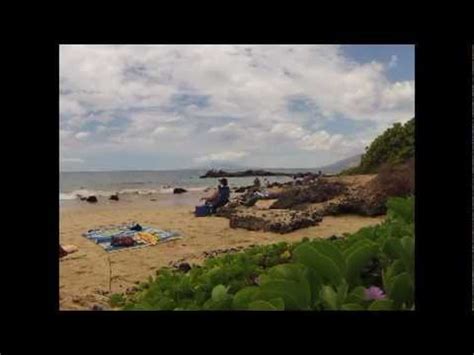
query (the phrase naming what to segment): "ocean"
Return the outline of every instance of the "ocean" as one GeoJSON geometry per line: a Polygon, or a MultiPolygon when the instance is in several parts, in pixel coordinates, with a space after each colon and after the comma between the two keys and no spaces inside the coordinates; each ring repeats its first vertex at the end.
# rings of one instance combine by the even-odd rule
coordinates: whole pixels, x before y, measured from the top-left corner
{"type": "MultiPolygon", "coordinates": [[[[114,193],[136,193],[140,194],[157,193],[172,193],[175,187],[181,187],[191,191],[202,191],[209,187],[216,187],[218,183],[218,178],[198,178],[202,175],[205,174],[206,170],[170,170],[168,171],[124,171],[102,172],[61,172],[60,177],[60,200],[71,200],[76,199],[78,194],[85,196],[91,195],[104,196],[108,196],[114,193]]],[[[237,178],[228,178],[230,187],[238,187],[252,184],[256,177],[239,177],[237,178]]],[[[311,171],[316,171],[316,169],[264,169],[269,171],[291,173],[311,171]]],[[[271,176],[266,178],[271,182],[285,182],[291,180],[291,177],[283,176],[271,176]]],[[[236,171],[231,168],[226,171],[236,171]]],[[[263,177],[259,178],[263,183],[263,177]]]]}

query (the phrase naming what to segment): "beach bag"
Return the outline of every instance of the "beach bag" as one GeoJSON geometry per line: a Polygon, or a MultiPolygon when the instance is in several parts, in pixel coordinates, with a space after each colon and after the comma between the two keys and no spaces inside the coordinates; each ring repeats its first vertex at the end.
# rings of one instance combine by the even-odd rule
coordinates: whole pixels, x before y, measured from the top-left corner
{"type": "Polygon", "coordinates": [[[111,245],[114,246],[122,246],[127,247],[132,246],[135,244],[135,240],[131,237],[130,236],[126,236],[124,237],[112,237],[111,245]]]}
{"type": "Polygon", "coordinates": [[[195,209],[195,216],[198,217],[203,217],[207,216],[211,214],[211,209],[212,207],[208,205],[203,205],[201,206],[196,206],[195,209]]]}

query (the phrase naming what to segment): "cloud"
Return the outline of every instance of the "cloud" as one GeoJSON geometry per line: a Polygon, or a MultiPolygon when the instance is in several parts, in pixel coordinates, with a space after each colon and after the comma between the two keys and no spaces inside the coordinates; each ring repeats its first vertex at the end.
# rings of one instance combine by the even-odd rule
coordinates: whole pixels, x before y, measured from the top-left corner
{"type": "Polygon", "coordinates": [[[398,58],[397,55],[392,55],[390,59],[390,61],[388,65],[389,68],[393,68],[397,66],[398,62],[398,58]]]}
{"type": "Polygon", "coordinates": [[[239,160],[249,154],[245,152],[239,152],[225,151],[227,152],[214,153],[207,155],[198,157],[193,160],[198,163],[211,162],[215,161],[220,162],[226,162],[239,160]]]}
{"type": "Polygon", "coordinates": [[[90,135],[90,133],[88,132],[79,132],[75,134],[74,137],[79,140],[83,140],[87,139],[90,135]]]}
{"type": "Polygon", "coordinates": [[[250,164],[258,159],[266,164],[281,163],[273,153],[277,150],[282,158],[284,151],[303,164],[316,164],[310,154],[317,152],[335,157],[353,149],[363,149],[363,141],[370,140],[394,122],[405,121],[414,116],[414,80],[398,81],[389,80],[386,70],[398,64],[398,56],[394,54],[388,64],[375,61],[359,63],[346,56],[341,46],[333,45],[304,46],[286,45],[277,46],[211,45],[194,46],[174,45],[140,46],[65,45],[60,47],[60,101],[61,149],[66,154],[85,153],[106,158],[107,154],[129,152],[146,155],[179,156],[182,161],[193,162],[193,156],[206,157],[221,151],[249,153],[239,158],[250,164]],[[363,122],[369,128],[359,131],[352,129],[343,130],[344,134],[336,134],[330,130],[331,122],[341,117],[346,121],[363,122]]]}

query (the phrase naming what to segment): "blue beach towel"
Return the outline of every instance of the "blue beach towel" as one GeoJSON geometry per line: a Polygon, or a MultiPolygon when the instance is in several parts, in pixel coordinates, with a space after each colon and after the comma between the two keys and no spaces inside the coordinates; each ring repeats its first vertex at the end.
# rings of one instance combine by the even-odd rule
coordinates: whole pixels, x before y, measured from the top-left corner
{"type": "Polygon", "coordinates": [[[178,232],[172,231],[167,231],[148,226],[143,226],[141,231],[129,230],[135,224],[123,224],[121,225],[108,226],[90,230],[82,235],[83,236],[99,245],[108,252],[126,249],[132,249],[150,246],[152,245],[142,240],[137,240],[135,245],[131,246],[115,246],[111,244],[113,237],[134,237],[137,233],[146,232],[155,236],[158,240],[158,244],[162,242],[179,239],[181,238],[178,232]]]}

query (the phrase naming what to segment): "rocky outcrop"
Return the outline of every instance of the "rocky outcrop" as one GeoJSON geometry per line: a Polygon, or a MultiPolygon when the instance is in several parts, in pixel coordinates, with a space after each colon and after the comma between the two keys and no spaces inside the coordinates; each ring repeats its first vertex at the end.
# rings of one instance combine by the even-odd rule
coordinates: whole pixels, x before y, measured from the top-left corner
{"type": "Polygon", "coordinates": [[[358,214],[356,215],[371,216],[375,216],[382,215],[386,213],[386,198],[376,198],[366,199],[355,196],[349,196],[342,199],[336,203],[330,203],[326,206],[322,212],[325,215],[358,214]]]}
{"type": "Polygon", "coordinates": [[[281,192],[277,201],[270,207],[273,209],[282,209],[291,208],[297,205],[305,203],[318,203],[330,200],[346,192],[347,188],[344,184],[337,182],[333,182],[319,181],[318,183],[310,185],[291,188],[281,192]]]}
{"type": "Polygon", "coordinates": [[[231,201],[225,205],[217,209],[215,215],[219,217],[221,217],[230,218],[232,214],[236,213],[237,210],[241,205],[238,201],[234,200],[232,201],[231,201]]]}
{"type": "Polygon", "coordinates": [[[179,194],[187,192],[187,190],[183,188],[174,188],[173,193],[174,194],[179,194]]]}
{"type": "Polygon", "coordinates": [[[252,185],[250,186],[244,186],[236,188],[234,188],[234,192],[237,193],[245,193],[248,189],[252,187],[252,185]]]}
{"type": "Polygon", "coordinates": [[[317,225],[318,223],[322,221],[322,217],[317,213],[297,211],[289,211],[288,210],[269,213],[256,213],[252,214],[244,213],[236,213],[230,216],[230,228],[241,228],[254,231],[263,231],[284,234],[299,229],[317,225]]]}

